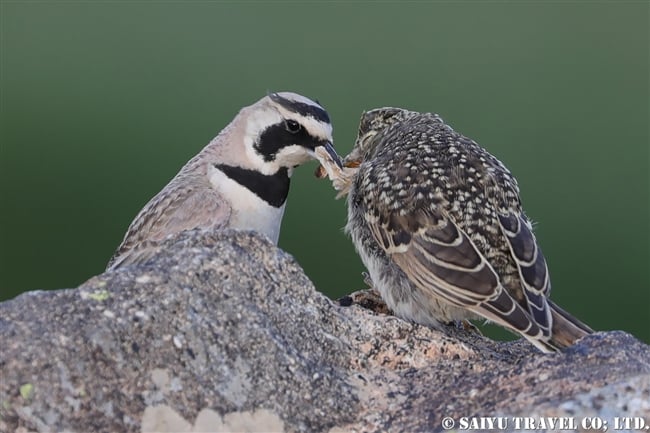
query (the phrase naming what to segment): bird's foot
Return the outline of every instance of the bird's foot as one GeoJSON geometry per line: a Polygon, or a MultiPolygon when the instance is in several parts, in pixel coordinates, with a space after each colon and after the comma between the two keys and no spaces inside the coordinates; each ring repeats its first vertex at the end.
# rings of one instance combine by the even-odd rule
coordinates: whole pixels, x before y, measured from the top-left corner
{"type": "Polygon", "coordinates": [[[361,307],[380,314],[393,315],[393,312],[388,307],[381,297],[378,291],[372,288],[354,292],[348,295],[341,297],[336,301],[342,306],[350,306],[355,304],[361,307]]]}

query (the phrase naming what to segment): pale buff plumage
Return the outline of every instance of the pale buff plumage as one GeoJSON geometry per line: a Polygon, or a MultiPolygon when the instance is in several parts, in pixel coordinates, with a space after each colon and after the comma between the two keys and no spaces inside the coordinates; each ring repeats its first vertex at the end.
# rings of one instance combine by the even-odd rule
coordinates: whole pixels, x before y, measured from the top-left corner
{"type": "Polygon", "coordinates": [[[157,244],[168,237],[189,229],[210,230],[232,228],[258,231],[277,243],[290,177],[294,167],[317,157],[314,150],[326,148],[332,155],[332,128],[326,113],[319,104],[297,94],[285,92],[266,96],[251,106],[243,108],[232,121],[214,139],[183,167],[179,172],[157,195],[152,198],[136,216],[108,265],[109,269],[146,260],[154,251],[157,244]],[[226,168],[237,172],[244,180],[234,178],[226,168]],[[262,193],[256,193],[254,187],[259,187],[262,193]]]}

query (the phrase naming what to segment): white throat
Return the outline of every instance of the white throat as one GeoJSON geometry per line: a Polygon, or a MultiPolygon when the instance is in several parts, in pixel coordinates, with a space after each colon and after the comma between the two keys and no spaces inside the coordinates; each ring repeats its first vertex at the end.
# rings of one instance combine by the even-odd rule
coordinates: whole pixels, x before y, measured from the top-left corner
{"type": "Polygon", "coordinates": [[[230,227],[237,229],[248,230],[254,230],[267,236],[273,243],[277,244],[279,239],[281,223],[286,203],[279,207],[272,206],[247,188],[230,178],[219,169],[210,164],[208,171],[208,175],[210,183],[223,197],[225,201],[231,204],[231,210],[230,227]]]}

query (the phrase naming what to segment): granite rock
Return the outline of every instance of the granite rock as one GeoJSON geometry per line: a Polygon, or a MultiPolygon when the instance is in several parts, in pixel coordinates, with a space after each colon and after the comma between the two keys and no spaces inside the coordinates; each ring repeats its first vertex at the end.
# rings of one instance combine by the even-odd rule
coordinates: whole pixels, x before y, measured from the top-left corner
{"type": "Polygon", "coordinates": [[[145,262],[102,274],[74,289],[28,292],[0,305],[0,431],[135,432],[171,431],[408,432],[443,430],[442,420],[449,416],[458,428],[461,417],[502,415],[508,417],[600,417],[608,423],[618,416],[640,417],[650,424],[650,347],[624,332],[596,333],[561,353],[544,355],[525,341],[495,342],[469,331],[451,327],[444,333],[353,305],[344,308],[317,291],[294,259],[262,237],[250,232],[223,231],[211,234],[188,232],[167,241],[145,262]]]}

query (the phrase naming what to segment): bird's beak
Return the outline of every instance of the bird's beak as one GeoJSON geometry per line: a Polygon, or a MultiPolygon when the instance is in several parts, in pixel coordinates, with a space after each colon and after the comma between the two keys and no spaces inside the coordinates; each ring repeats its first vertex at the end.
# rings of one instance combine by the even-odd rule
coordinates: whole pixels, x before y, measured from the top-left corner
{"type": "Polygon", "coordinates": [[[340,168],[342,168],[343,164],[340,157],[339,156],[336,152],[331,142],[326,142],[326,144],[322,146],[318,146],[317,148],[318,150],[318,147],[323,147],[324,149],[331,158],[334,163],[340,168]]]}
{"type": "Polygon", "coordinates": [[[332,180],[341,176],[343,166],[343,162],[335,150],[331,142],[326,142],[325,145],[317,146],[314,150],[315,155],[320,164],[314,173],[317,178],[323,178],[328,177],[332,180]]]}

